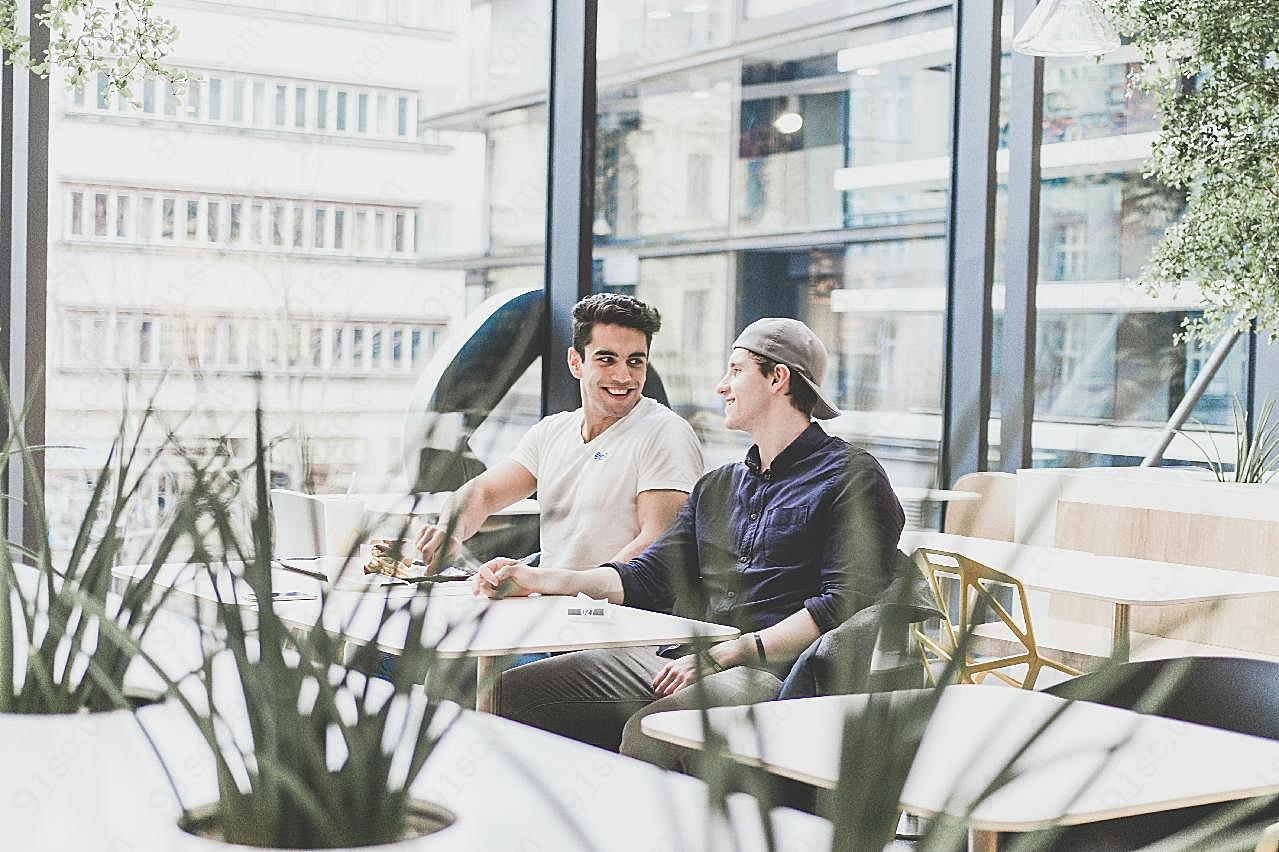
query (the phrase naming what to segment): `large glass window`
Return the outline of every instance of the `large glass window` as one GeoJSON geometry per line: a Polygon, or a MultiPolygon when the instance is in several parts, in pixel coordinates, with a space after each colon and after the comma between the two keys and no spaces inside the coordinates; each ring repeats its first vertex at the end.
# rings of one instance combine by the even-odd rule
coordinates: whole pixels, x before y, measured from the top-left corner
{"type": "Polygon", "coordinates": [[[899,484],[932,484],[940,432],[941,308],[945,282],[946,165],[953,40],[947,9],[823,35],[787,38],[782,21],[764,49],[754,48],[740,10],[699,3],[697,15],[676,5],[624,1],[601,12],[595,221],[596,289],[632,292],[659,308],[665,324],[653,343],[653,366],[660,372],[673,407],[691,421],[705,445],[708,466],[740,457],[745,436],[727,433],[715,389],[736,331],[760,316],[796,316],[818,331],[831,353],[825,384],[845,413],[827,428],[874,449],[899,484]],[[660,73],[651,56],[685,55],[679,71],[660,73]]]}
{"type": "MultiPolygon", "coordinates": [[[[1136,57],[1125,47],[1099,60],[1047,60],[1045,64],[1039,266],[1039,310],[1035,372],[1036,416],[1034,463],[1040,465],[1133,463],[1142,456],[1152,434],[1176,409],[1207,355],[1195,345],[1174,340],[1183,320],[1199,299],[1193,286],[1176,295],[1152,296],[1132,286],[1147,256],[1181,211],[1181,196],[1141,176],[1158,125],[1149,96],[1132,90],[1129,79],[1136,57]]],[[[1206,426],[1229,425],[1232,395],[1245,395],[1247,352],[1238,345],[1191,415],[1206,426]]],[[[1166,455],[1171,460],[1204,461],[1192,443],[1179,436],[1166,455]]]]}
{"type": "MultiPolygon", "coordinates": [[[[123,415],[135,415],[154,394],[157,421],[143,448],[155,448],[170,428],[188,449],[205,452],[219,436],[244,459],[252,449],[253,409],[260,399],[271,449],[272,485],[320,492],[405,489],[405,415],[419,377],[466,307],[466,269],[428,267],[414,235],[425,210],[440,226],[437,247],[456,255],[480,243],[483,137],[464,129],[441,134],[424,146],[417,131],[419,103],[429,93],[410,81],[442,81],[464,93],[469,83],[454,76],[473,50],[467,32],[441,2],[402,4],[413,20],[374,28],[363,15],[316,14],[310,2],[276,3],[267,28],[251,3],[162,4],[161,12],[179,27],[182,56],[199,80],[182,96],[160,82],[139,85],[140,110],[103,88],[96,75],[79,95],[55,77],[51,83],[49,321],[48,360],[48,500],[60,520],[52,532],[57,546],[66,546],[123,415]],[[324,51],[271,49],[268,45],[325,44],[324,51]],[[350,231],[364,223],[359,241],[350,231]]],[[[150,497],[129,532],[142,540],[164,505],[150,497]]],[[[183,464],[161,463],[143,493],[160,494],[159,481],[180,482],[183,464]]]]}

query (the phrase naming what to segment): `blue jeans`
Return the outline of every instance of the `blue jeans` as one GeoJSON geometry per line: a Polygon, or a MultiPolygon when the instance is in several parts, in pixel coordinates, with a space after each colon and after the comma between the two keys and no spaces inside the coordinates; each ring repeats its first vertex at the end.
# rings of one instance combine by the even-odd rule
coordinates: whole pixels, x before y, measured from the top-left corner
{"type": "MultiPolygon", "coordinates": [[[[505,671],[550,657],[550,653],[527,653],[508,658],[507,665],[501,670],[505,671]]],[[[375,676],[385,680],[390,680],[393,672],[397,655],[383,652],[380,656],[375,676]]]]}

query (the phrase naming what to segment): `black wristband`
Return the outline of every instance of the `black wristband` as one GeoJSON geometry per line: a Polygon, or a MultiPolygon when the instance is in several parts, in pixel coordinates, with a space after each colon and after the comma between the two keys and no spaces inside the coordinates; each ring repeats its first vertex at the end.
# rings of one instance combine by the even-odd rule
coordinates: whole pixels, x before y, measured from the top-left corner
{"type": "Polygon", "coordinates": [[[767,665],[767,658],[764,647],[763,641],[758,632],[753,633],[755,645],[758,657],[758,662],[762,665],[767,665]]]}
{"type": "Polygon", "coordinates": [[[712,669],[714,673],[722,672],[726,669],[713,657],[709,650],[704,650],[700,655],[708,667],[712,669]]]}

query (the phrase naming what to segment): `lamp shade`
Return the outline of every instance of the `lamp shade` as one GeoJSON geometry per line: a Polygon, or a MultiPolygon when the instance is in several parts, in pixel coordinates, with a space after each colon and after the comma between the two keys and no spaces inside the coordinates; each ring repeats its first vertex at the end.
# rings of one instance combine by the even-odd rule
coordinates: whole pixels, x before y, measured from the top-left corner
{"type": "Polygon", "coordinates": [[[1093,56],[1108,52],[1121,46],[1119,36],[1095,0],[1041,0],[1013,39],[1013,49],[1024,54],[1053,57],[1093,56]]]}

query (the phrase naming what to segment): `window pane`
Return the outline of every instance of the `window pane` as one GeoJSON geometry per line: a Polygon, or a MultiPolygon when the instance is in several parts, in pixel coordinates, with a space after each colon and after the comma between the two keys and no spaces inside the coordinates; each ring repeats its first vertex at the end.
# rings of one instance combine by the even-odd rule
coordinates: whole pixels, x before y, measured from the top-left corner
{"type": "Polygon", "coordinates": [[[154,231],[154,207],[155,199],[151,196],[141,196],[139,200],[138,239],[145,241],[153,240],[155,236],[154,231]]]}
{"type": "Polygon", "coordinates": [[[222,104],[223,82],[221,78],[214,77],[209,79],[209,118],[214,121],[218,121],[222,120],[222,104]]]}
{"type": "Polygon", "coordinates": [[[185,117],[192,120],[200,120],[202,112],[202,85],[198,82],[193,82],[189,84],[185,99],[185,117]]]}
{"type": "MultiPolygon", "coordinates": [[[[1143,428],[1153,435],[1181,402],[1208,355],[1193,344],[1174,340],[1183,320],[1193,313],[1193,302],[1143,305],[1144,297],[1128,285],[1182,208],[1183,196],[1142,177],[1151,133],[1158,125],[1150,95],[1131,88],[1136,58],[1125,48],[1096,60],[1048,59],[1044,67],[1043,159],[1039,259],[1040,300],[1070,308],[1041,307],[1037,321],[1034,462],[1037,466],[1138,464],[1140,453],[1121,437],[1143,428]]],[[[1246,347],[1237,345],[1207,388],[1191,416],[1211,429],[1230,426],[1232,397],[1245,397],[1248,371],[1246,347]]],[[[1164,455],[1167,460],[1202,463],[1206,460],[1190,439],[1178,434],[1164,455]]]]}
{"type": "Polygon", "coordinates": [[[265,126],[267,123],[267,109],[268,109],[266,84],[260,80],[253,83],[253,122],[254,126],[265,126]]]}
{"type": "MultiPolygon", "coordinates": [[[[269,481],[319,493],[358,490],[407,490],[403,414],[433,340],[482,299],[482,291],[520,284],[506,269],[473,286],[474,266],[483,266],[486,121],[448,133],[456,147],[369,143],[418,137],[419,89],[450,110],[468,97],[469,68],[490,37],[479,25],[492,0],[460,4],[454,21],[449,2],[299,0],[262,4],[233,0],[225,3],[180,3],[181,66],[201,78],[178,98],[166,82],[136,83],[142,111],[132,116],[104,84],[93,70],[80,96],[68,89],[50,117],[52,213],[59,232],[49,247],[49,303],[48,417],[50,443],[84,448],[49,455],[49,507],[62,514],[53,537],[73,541],[75,512],[88,500],[84,483],[102,463],[98,450],[111,444],[123,399],[147,399],[165,367],[166,421],[180,430],[183,447],[229,447],[238,470],[250,459],[254,401],[263,399],[273,448],[269,481]],[[413,265],[415,224],[426,207],[439,232],[438,245],[468,258],[453,269],[413,265]],[[422,32],[399,16],[406,9],[442,30],[422,32]],[[130,397],[123,391],[125,365],[132,367],[130,397]],[[75,372],[63,369],[74,341],[75,372]],[[134,241],[141,250],[122,251],[118,241],[134,241]],[[111,152],[134,152],[126,163],[111,152]]],[[[142,486],[138,517],[129,518],[132,541],[149,541],[166,507],[182,489],[181,476],[170,466],[142,486]]],[[[523,51],[526,30],[546,32],[544,14],[504,1],[492,4],[498,15],[530,20],[513,43],[523,51]]],[[[540,372],[514,398],[536,410],[540,372]]],[[[544,209],[535,186],[520,195],[519,204],[544,209]]],[[[537,244],[516,248],[513,257],[539,253],[537,244]]],[[[519,274],[531,281],[532,263],[519,274]]]]}
{"type": "Polygon", "coordinates": [[[324,248],[326,244],[325,238],[327,223],[327,209],[323,207],[316,207],[314,212],[313,229],[313,245],[317,248],[324,248]]]}
{"type": "Polygon", "coordinates": [[[285,210],[283,205],[272,205],[271,218],[271,228],[272,234],[271,241],[272,245],[282,247],[284,244],[284,234],[285,232],[284,219],[285,210]]]}
{"type": "Polygon", "coordinates": [[[173,239],[175,235],[175,209],[176,203],[175,199],[165,197],[162,201],[161,237],[165,239],[173,239]]]}
{"type": "Polygon", "coordinates": [[[94,236],[106,236],[108,232],[107,195],[103,193],[96,193],[94,197],[94,236]]]}
{"type": "Polygon", "coordinates": [[[71,233],[74,235],[83,235],[84,231],[84,226],[83,222],[84,214],[84,194],[81,192],[73,192],[71,195],[71,233]]]}
{"type": "Polygon", "coordinates": [[[129,236],[128,227],[130,220],[130,197],[126,195],[119,195],[117,199],[115,230],[115,237],[122,238],[129,236]]]}

